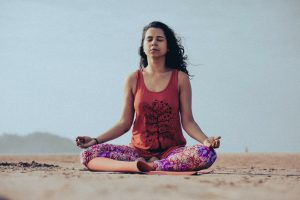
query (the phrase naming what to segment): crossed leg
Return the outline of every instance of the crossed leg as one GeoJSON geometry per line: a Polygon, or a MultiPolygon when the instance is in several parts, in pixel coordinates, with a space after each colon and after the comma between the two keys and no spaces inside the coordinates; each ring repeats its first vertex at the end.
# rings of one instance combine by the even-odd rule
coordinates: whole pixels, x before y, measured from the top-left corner
{"type": "Polygon", "coordinates": [[[157,160],[153,162],[153,168],[157,171],[194,171],[209,168],[215,161],[217,157],[216,152],[211,148],[209,148],[200,144],[199,144],[189,147],[183,147],[173,150],[167,157],[160,160],[157,160]]]}
{"type": "Polygon", "coordinates": [[[136,151],[132,148],[128,146],[122,145],[103,144],[99,144],[91,147],[82,152],[80,157],[83,164],[89,169],[93,171],[120,171],[129,172],[157,170],[158,171],[189,171],[205,169],[211,166],[215,161],[217,156],[214,150],[203,145],[199,144],[189,147],[182,147],[174,150],[166,157],[160,160],[155,157],[151,158],[147,163],[145,159],[140,157],[136,151]]]}
{"type": "Polygon", "coordinates": [[[90,147],[81,153],[80,157],[81,161],[89,170],[94,171],[107,171],[128,172],[149,171],[153,169],[151,165],[147,164],[146,160],[139,157],[138,153],[132,148],[128,146],[123,145],[103,144],[99,144],[90,147]]]}

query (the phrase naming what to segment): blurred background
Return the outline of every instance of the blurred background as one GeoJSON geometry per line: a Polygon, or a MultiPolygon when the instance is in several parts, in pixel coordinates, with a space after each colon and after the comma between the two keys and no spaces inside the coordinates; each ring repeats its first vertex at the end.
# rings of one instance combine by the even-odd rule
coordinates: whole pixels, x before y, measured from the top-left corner
{"type": "MultiPolygon", "coordinates": [[[[17,148],[27,140],[28,147],[41,143],[41,134],[47,138],[41,148],[56,148],[63,152],[63,148],[54,146],[61,140],[61,145],[76,149],[73,141],[77,135],[87,135],[95,137],[115,124],[121,115],[124,82],[128,75],[139,68],[138,48],[140,44],[143,27],[152,21],[161,21],[173,28],[182,41],[189,59],[189,70],[193,77],[191,81],[193,93],[193,113],[198,124],[208,136],[222,135],[222,145],[218,152],[300,152],[300,0],[209,0],[167,0],[163,1],[127,0],[122,1],[108,0],[0,0],[0,153],[11,153],[26,152],[26,148],[17,148]]],[[[128,144],[131,136],[130,131],[121,137],[111,142],[117,144],[128,144]]],[[[196,144],[194,140],[187,136],[188,145],[196,144]]]]}

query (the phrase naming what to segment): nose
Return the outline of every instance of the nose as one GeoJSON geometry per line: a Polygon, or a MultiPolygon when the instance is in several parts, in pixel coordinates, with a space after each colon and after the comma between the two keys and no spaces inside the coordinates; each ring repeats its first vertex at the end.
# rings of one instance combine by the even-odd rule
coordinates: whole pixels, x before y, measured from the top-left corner
{"type": "Polygon", "coordinates": [[[151,43],[152,46],[156,46],[157,44],[157,40],[155,39],[153,39],[151,43]]]}

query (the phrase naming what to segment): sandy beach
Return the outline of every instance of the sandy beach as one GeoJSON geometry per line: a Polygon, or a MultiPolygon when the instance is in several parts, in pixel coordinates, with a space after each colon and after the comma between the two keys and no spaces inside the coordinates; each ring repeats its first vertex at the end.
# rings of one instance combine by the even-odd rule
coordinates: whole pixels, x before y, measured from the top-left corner
{"type": "Polygon", "coordinates": [[[189,176],[177,176],[155,175],[136,174],[93,172],[87,171],[79,162],[78,156],[72,155],[6,156],[8,155],[0,155],[0,200],[37,199],[70,199],[74,200],[91,199],[141,199],[145,200],[152,199],[158,200],[163,199],[194,199],[220,199],[267,200],[280,200],[284,199],[288,200],[299,199],[300,193],[300,154],[258,154],[245,153],[241,154],[219,154],[218,160],[211,168],[213,172],[208,174],[189,176]]]}

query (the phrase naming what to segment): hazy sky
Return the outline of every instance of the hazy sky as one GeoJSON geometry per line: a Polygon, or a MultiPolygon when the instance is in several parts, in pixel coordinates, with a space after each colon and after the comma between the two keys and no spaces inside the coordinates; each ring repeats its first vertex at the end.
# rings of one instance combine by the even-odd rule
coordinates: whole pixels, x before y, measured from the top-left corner
{"type": "MultiPolygon", "coordinates": [[[[139,61],[138,51],[143,27],[151,21],[157,20],[167,23],[181,37],[191,64],[189,68],[194,77],[191,81],[193,92],[193,111],[195,119],[206,134],[222,136],[222,146],[219,152],[243,152],[247,146],[250,152],[300,152],[300,0],[208,0],[204,1],[194,0],[154,0],[150,1],[140,0],[26,0],[0,0],[0,133],[11,133],[26,134],[38,131],[48,132],[74,139],[78,135],[86,135],[95,136],[111,127],[119,118],[121,113],[124,81],[128,74],[137,69],[139,61]]],[[[111,143],[128,144],[132,132],[130,132],[111,143]]],[[[196,143],[187,135],[188,145],[196,143]]]]}

